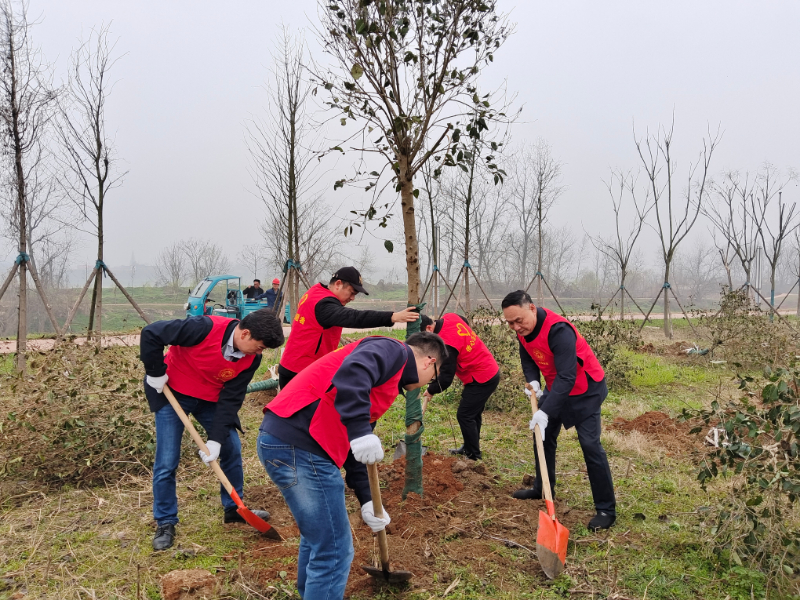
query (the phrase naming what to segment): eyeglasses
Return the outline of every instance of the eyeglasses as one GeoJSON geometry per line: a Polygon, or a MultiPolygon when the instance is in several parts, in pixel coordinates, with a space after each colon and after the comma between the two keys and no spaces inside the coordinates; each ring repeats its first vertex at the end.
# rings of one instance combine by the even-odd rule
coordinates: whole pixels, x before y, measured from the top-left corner
{"type": "MultiPolygon", "coordinates": [[[[438,369],[436,364],[435,362],[433,363],[434,369],[434,376],[430,382],[428,383],[430,384],[438,382],[438,369]]],[[[429,356],[428,358],[429,358],[433,359],[434,358],[429,356]]]]}

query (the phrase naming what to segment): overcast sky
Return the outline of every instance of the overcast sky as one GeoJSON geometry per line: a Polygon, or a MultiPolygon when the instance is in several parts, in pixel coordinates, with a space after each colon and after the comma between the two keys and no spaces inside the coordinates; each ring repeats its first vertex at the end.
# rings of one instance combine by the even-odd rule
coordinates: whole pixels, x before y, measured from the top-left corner
{"type": "MultiPolygon", "coordinates": [[[[778,166],[800,168],[800,78],[798,74],[800,3],[790,0],[769,2],[735,1],[606,2],[561,0],[548,2],[499,2],[516,24],[516,32],[499,53],[483,84],[488,88],[505,79],[525,110],[512,133],[516,142],[545,138],[563,163],[566,190],[552,216],[556,225],[572,220],[576,228],[594,233],[611,223],[604,180],[611,166],[626,169],[639,167],[631,129],[656,128],[676,115],[675,147],[682,167],[695,158],[708,125],[725,133],[711,169],[716,173],[728,168],[755,170],[766,159],[778,166]]],[[[122,58],[111,73],[118,82],[108,104],[108,129],[115,133],[117,151],[129,173],[108,202],[106,261],[112,265],[128,265],[134,252],[137,263],[152,264],[159,249],[177,238],[212,238],[234,254],[238,245],[257,241],[263,206],[253,194],[243,133],[246,120],[263,111],[270,55],[280,24],[309,29],[318,20],[316,0],[210,2],[202,0],[30,0],[31,15],[42,16],[32,35],[54,67],[57,80],[63,78],[71,49],[92,27],[109,22],[122,58]]],[[[75,253],[75,264],[94,261],[92,246],[87,242],[75,253]]],[[[328,187],[331,204],[360,201],[328,187]]],[[[339,161],[338,169],[347,174],[347,161],[339,161]]],[[[316,48],[311,31],[307,33],[312,48],[316,48]]]]}

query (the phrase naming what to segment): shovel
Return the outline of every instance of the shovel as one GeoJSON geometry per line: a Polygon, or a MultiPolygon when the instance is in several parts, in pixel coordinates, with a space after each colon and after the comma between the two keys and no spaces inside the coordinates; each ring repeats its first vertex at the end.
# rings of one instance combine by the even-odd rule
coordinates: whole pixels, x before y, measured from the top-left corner
{"type": "MultiPolygon", "coordinates": [[[[220,482],[237,506],[237,513],[249,524],[267,537],[274,540],[283,541],[283,539],[276,529],[247,508],[229,481],[216,460],[208,463],[220,482]]],[[[207,447],[173,394],[170,388],[165,384],[163,391],[172,407],[193,439],[198,448],[208,455],[209,451],[207,447]]]]}
{"type": "MultiPolygon", "coordinates": [[[[362,569],[371,576],[375,577],[390,583],[400,583],[409,581],[413,576],[412,572],[404,571],[389,571],[389,557],[387,536],[385,528],[377,533],[380,554],[381,568],[370,566],[362,565],[362,569]]],[[[383,511],[378,474],[377,464],[371,464],[367,467],[375,517],[383,518],[383,511]]]]}
{"type": "MultiPolygon", "coordinates": [[[[539,515],[537,537],[537,556],[544,573],[550,579],[554,579],[564,571],[569,535],[569,530],[556,519],[552,494],[540,427],[537,423],[534,434],[542,483],[542,488],[547,510],[547,514],[540,510],[539,515]]],[[[528,385],[531,390],[531,404],[533,413],[537,413],[538,405],[535,391],[528,385]]]]}

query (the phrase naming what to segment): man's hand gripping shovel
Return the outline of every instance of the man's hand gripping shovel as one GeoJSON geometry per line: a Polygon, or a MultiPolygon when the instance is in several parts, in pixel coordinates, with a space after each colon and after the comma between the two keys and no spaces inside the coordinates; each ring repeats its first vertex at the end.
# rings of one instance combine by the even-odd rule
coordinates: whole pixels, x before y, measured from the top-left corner
{"type": "MultiPolygon", "coordinates": [[[[548,578],[554,579],[564,570],[569,536],[569,530],[560,523],[556,517],[542,439],[542,433],[538,423],[534,429],[535,442],[542,482],[542,488],[547,510],[547,514],[540,510],[538,523],[537,540],[537,556],[544,572],[548,578]]],[[[526,384],[527,389],[531,390],[531,404],[534,415],[538,409],[538,403],[536,393],[530,385],[526,384]]]]}
{"type": "MultiPolygon", "coordinates": [[[[209,465],[218,479],[237,506],[237,511],[247,523],[269,538],[282,541],[282,537],[275,528],[247,508],[229,481],[216,460],[209,462],[209,465]]],[[[165,383],[163,391],[169,402],[191,436],[198,448],[209,455],[209,450],[180,405],[169,387],[165,383]]]]}

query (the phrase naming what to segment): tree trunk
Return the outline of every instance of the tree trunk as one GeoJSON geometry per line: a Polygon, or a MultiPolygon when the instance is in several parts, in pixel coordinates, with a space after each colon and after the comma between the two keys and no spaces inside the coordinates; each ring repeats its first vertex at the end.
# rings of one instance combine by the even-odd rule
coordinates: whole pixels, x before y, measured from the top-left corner
{"type": "Polygon", "coordinates": [[[401,154],[398,158],[399,168],[399,179],[406,251],[407,279],[408,283],[408,304],[419,304],[421,283],[420,280],[418,241],[416,231],[416,226],[413,190],[413,177],[409,172],[408,157],[401,154]]]}
{"type": "Polygon", "coordinates": [[[624,322],[624,316],[625,296],[626,292],[625,287],[625,283],[626,275],[623,269],[621,280],[620,293],[621,291],[620,320],[624,322]]]}
{"type": "Polygon", "coordinates": [[[770,282],[770,288],[771,286],[770,295],[770,322],[773,322],[774,318],[775,310],[775,268],[771,269],[770,282]]]}
{"type": "MultiPolygon", "coordinates": [[[[673,335],[672,328],[669,301],[669,290],[665,287],[662,288],[664,299],[664,334],[667,339],[672,339],[673,335]]],[[[669,282],[670,266],[671,261],[666,261],[665,270],[664,281],[666,285],[669,282]]]]}
{"type": "Polygon", "coordinates": [[[542,280],[543,276],[542,266],[543,260],[543,247],[542,224],[542,203],[541,192],[538,199],[538,244],[537,287],[537,299],[539,306],[543,306],[543,284],[542,280]]]}
{"type": "Polygon", "coordinates": [[[18,323],[16,353],[17,351],[16,364],[17,370],[21,372],[25,372],[26,364],[27,336],[27,291],[26,287],[27,277],[27,265],[24,260],[19,267],[19,292],[18,315],[18,323]]]}

